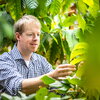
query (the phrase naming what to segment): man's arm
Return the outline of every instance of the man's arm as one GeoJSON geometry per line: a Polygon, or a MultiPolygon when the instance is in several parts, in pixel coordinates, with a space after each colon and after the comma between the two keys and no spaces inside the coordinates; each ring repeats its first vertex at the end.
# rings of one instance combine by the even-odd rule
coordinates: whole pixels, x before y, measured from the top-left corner
{"type": "MultiPolygon", "coordinates": [[[[43,82],[42,83],[41,77],[45,76],[43,75],[42,76],[34,78],[24,79],[22,82],[22,92],[24,92],[26,94],[31,94],[35,92],[39,89],[39,86],[43,86],[41,87],[46,86],[43,82]]],[[[75,66],[73,65],[67,64],[63,64],[61,65],[60,65],[53,71],[46,74],[45,75],[46,75],[53,78],[58,79],[60,77],[64,77],[70,75],[72,72],[73,71],[75,70],[75,66]]]]}

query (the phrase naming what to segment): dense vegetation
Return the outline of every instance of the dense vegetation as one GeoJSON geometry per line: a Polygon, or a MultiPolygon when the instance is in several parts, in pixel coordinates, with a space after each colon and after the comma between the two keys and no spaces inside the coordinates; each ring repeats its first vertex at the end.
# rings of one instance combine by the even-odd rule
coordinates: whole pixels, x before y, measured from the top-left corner
{"type": "Polygon", "coordinates": [[[62,63],[67,63],[76,64],[76,66],[82,61],[86,62],[78,68],[79,67],[77,67],[77,71],[73,74],[78,77],[68,77],[62,81],[58,81],[50,78],[46,76],[41,80],[43,80],[45,84],[49,84],[50,88],[55,87],[55,88],[52,93],[47,89],[46,88],[42,88],[35,94],[28,96],[23,95],[25,94],[20,93],[22,97],[13,97],[9,96],[6,94],[2,94],[3,100],[57,100],[75,100],[73,99],[80,100],[99,100],[100,98],[100,88],[99,84],[100,84],[99,80],[100,66],[99,62],[100,56],[100,49],[99,45],[100,41],[99,36],[100,38],[99,31],[100,31],[99,27],[100,23],[99,4],[99,0],[0,0],[0,52],[1,54],[6,51],[9,51],[12,47],[14,43],[14,39],[13,26],[14,22],[18,20],[19,18],[25,14],[30,14],[36,16],[40,21],[42,26],[41,35],[41,41],[40,46],[37,52],[38,53],[46,57],[51,64],[55,66],[56,65],[62,63]]]}

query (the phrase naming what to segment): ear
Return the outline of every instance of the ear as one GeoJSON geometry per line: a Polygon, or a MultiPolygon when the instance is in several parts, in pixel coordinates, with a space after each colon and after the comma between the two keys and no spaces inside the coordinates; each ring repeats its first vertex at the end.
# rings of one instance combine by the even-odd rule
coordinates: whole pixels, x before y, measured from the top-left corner
{"type": "Polygon", "coordinates": [[[16,32],[15,35],[17,41],[21,40],[20,39],[21,34],[18,32],[16,32]]]}

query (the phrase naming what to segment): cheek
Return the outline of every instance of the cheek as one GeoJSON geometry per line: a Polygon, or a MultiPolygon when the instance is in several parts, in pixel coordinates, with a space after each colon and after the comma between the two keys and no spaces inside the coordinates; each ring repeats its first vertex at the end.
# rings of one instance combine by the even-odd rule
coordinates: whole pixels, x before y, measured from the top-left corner
{"type": "Polygon", "coordinates": [[[38,40],[40,44],[40,37],[38,40]]]}
{"type": "Polygon", "coordinates": [[[33,40],[31,38],[27,39],[27,38],[23,40],[27,43],[29,43],[33,40]]]}
{"type": "Polygon", "coordinates": [[[24,39],[20,42],[22,42],[22,46],[24,46],[28,48],[30,46],[29,43],[30,45],[30,40],[24,39]]]}

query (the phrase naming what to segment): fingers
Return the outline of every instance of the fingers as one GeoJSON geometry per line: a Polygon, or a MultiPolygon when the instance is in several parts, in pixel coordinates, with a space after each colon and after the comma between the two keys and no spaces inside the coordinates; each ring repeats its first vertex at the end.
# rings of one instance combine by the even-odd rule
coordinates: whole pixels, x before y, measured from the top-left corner
{"type": "Polygon", "coordinates": [[[56,79],[58,79],[60,77],[65,77],[72,74],[74,70],[75,71],[76,70],[75,66],[76,67],[75,65],[67,64],[62,64],[58,66],[52,73],[52,77],[56,79]]]}
{"type": "Polygon", "coordinates": [[[65,77],[70,75],[74,72],[71,71],[67,72],[59,73],[59,77],[57,78],[61,77],[65,77]]]}
{"type": "Polygon", "coordinates": [[[59,68],[58,71],[59,73],[71,71],[75,71],[77,69],[75,68],[59,68]]]}
{"type": "Polygon", "coordinates": [[[64,72],[60,74],[62,77],[68,76],[72,74],[74,72],[70,71],[68,72],[64,72]]]}
{"type": "Polygon", "coordinates": [[[77,67],[75,65],[67,64],[62,64],[57,67],[59,68],[64,68],[68,67],[69,69],[69,67],[73,68],[77,67]]]}

